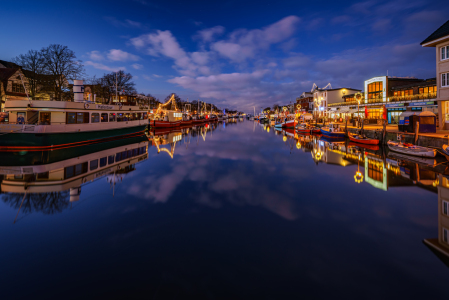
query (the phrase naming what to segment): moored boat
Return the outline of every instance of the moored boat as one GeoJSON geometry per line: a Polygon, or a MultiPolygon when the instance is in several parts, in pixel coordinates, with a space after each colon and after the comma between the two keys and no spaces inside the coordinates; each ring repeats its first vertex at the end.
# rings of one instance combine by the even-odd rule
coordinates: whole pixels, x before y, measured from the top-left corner
{"type": "Polygon", "coordinates": [[[437,153],[436,149],[434,149],[426,147],[418,146],[412,144],[396,142],[389,140],[387,144],[390,150],[393,151],[409,155],[417,156],[422,157],[435,157],[437,153]]]}
{"type": "Polygon", "coordinates": [[[377,145],[379,144],[379,140],[377,139],[371,139],[366,137],[359,134],[357,134],[349,133],[349,138],[352,142],[366,144],[373,145],[377,145]]]}
{"type": "Polygon", "coordinates": [[[331,123],[321,128],[320,129],[321,133],[326,136],[328,137],[335,138],[345,138],[345,132],[341,130],[340,126],[337,124],[331,123]]]}
{"type": "Polygon", "coordinates": [[[4,109],[8,116],[0,124],[0,149],[4,151],[26,150],[32,151],[65,147],[88,143],[92,141],[99,142],[104,139],[109,139],[126,135],[132,135],[144,131],[148,124],[147,112],[148,108],[143,106],[108,105],[83,101],[83,95],[82,90],[83,84],[82,80],[75,80],[74,90],[75,94],[75,102],[62,101],[22,100],[6,100],[4,109]]]}

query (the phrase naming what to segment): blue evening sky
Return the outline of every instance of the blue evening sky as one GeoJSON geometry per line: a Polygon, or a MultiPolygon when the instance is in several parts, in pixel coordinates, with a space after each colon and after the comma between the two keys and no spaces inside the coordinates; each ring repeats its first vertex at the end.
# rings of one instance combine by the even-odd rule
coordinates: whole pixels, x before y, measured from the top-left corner
{"type": "Polygon", "coordinates": [[[219,106],[251,111],[253,106],[259,107],[290,103],[304,91],[310,91],[314,82],[321,87],[330,82],[333,88],[348,87],[363,89],[363,80],[387,74],[395,76],[435,77],[435,48],[423,48],[418,44],[445,22],[449,15],[449,6],[446,1],[403,0],[395,1],[374,0],[362,1],[231,1],[152,1],[148,0],[74,1],[2,1],[2,25],[0,49],[0,59],[8,60],[31,49],[39,49],[53,43],[68,45],[84,63],[88,76],[100,75],[123,68],[135,77],[138,92],[150,93],[162,100],[173,91],[183,98],[211,101],[219,106]]]}

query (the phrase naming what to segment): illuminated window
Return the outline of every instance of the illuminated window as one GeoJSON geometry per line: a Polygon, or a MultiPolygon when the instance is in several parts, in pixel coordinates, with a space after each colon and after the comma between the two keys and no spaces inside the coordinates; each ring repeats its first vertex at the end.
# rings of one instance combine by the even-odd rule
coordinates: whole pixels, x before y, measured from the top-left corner
{"type": "Polygon", "coordinates": [[[14,83],[13,81],[12,86],[12,92],[21,93],[25,93],[25,91],[23,85],[24,84],[18,83],[14,83]]]}
{"type": "Polygon", "coordinates": [[[109,116],[109,122],[115,122],[116,118],[116,114],[114,113],[110,113],[109,116]]]}
{"type": "Polygon", "coordinates": [[[100,122],[100,117],[99,113],[92,113],[91,116],[91,123],[96,123],[100,122]]]}

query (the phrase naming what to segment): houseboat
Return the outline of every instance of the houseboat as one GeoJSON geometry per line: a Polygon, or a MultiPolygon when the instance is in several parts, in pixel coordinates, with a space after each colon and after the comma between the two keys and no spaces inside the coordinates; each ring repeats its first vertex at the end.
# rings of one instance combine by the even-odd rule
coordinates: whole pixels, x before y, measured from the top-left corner
{"type": "Polygon", "coordinates": [[[183,118],[183,114],[176,110],[176,102],[173,94],[167,102],[163,104],[159,104],[159,107],[154,112],[149,114],[149,126],[157,128],[170,128],[180,126],[182,122],[183,118]],[[164,109],[169,105],[174,106],[174,110],[164,109]]]}
{"type": "Polygon", "coordinates": [[[6,113],[0,125],[0,151],[38,150],[53,149],[101,141],[107,139],[123,136],[130,136],[143,133],[148,124],[147,111],[149,107],[94,103],[83,101],[83,80],[74,80],[74,102],[64,101],[22,100],[6,100],[4,109],[6,113]]]}

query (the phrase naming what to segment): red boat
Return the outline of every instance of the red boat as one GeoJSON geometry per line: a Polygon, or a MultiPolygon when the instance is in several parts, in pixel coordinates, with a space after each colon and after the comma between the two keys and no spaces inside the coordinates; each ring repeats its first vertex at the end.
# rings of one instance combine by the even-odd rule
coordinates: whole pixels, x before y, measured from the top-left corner
{"type": "Polygon", "coordinates": [[[349,146],[355,147],[359,147],[370,150],[375,151],[379,150],[379,146],[377,145],[362,144],[358,143],[351,142],[350,141],[349,146]]]}
{"type": "Polygon", "coordinates": [[[372,139],[356,134],[349,133],[349,138],[352,142],[365,144],[372,145],[377,145],[379,144],[379,140],[377,139],[372,139]]]}
{"type": "Polygon", "coordinates": [[[182,122],[181,120],[181,124],[182,126],[189,125],[193,124],[193,120],[183,120],[182,122]]]}
{"type": "Polygon", "coordinates": [[[181,120],[177,121],[167,121],[153,120],[149,120],[149,125],[156,128],[170,128],[180,126],[182,121],[181,120]]]}

